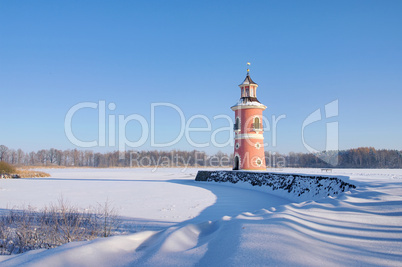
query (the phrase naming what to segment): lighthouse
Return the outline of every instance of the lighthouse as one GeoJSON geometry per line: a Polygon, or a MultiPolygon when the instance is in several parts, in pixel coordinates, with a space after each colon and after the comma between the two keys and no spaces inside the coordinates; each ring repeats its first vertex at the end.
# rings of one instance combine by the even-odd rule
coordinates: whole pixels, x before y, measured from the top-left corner
{"type": "Polygon", "coordinates": [[[235,112],[234,137],[234,155],[233,170],[266,170],[266,167],[264,150],[263,125],[262,127],[263,112],[266,108],[266,106],[260,103],[257,98],[256,93],[258,85],[252,80],[249,73],[249,69],[247,69],[247,75],[243,82],[239,86],[241,90],[241,97],[237,103],[230,108],[235,112]]]}

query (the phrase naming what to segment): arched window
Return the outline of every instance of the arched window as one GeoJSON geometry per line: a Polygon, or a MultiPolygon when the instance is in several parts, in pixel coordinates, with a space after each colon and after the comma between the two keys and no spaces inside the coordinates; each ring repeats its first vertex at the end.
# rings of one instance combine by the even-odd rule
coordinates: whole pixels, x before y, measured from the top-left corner
{"type": "Polygon", "coordinates": [[[234,129],[235,131],[239,131],[241,128],[240,119],[238,116],[235,121],[234,129]]]}
{"type": "Polygon", "coordinates": [[[240,168],[240,159],[238,155],[237,154],[234,158],[234,161],[233,170],[239,170],[240,168]]]}
{"type": "Polygon", "coordinates": [[[259,117],[255,117],[254,120],[254,127],[252,128],[256,129],[260,129],[261,128],[260,121],[259,117]]]}
{"type": "Polygon", "coordinates": [[[246,88],[246,97],[249,97],[250,96],[249,89],[250,88],[246,88]]]}

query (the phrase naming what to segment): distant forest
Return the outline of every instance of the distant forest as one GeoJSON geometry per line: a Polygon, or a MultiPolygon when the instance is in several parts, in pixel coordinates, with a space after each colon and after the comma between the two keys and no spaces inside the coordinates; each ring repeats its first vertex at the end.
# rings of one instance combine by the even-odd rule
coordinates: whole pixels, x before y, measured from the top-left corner
{"type": "MultiPolygon", "coordinates": [[[[195,150],[191,151],[182,151],[178,150],[166,151],[127,151],[121,154],[117,151],[104,153],[94,152],[90,150],[80,150],[74,149],[70,150],[44,149],[34,152],[25,152],[21,149],[15,150],[0,144],[0,161],[4,161],[16,166],[39,166],[92,167],[181,167],[185,166],[192,167],[228,167],[232,166],[233,153],[229,155],[219,151],[213,155],[208,155],[204,152],[195,150]]],[[[281,168],[286,167],[340,168],[402,168],[402,151],[381,149],[379,150],[369,147],[363,147],[359,148],[339,151],[337,156],[338,164],[333,166],[320,159],[329,153],[310,154],[312,153],[293,153],[283,154],[266,152],[266,159],[267,167],[281,168]]],[[[336,152],[329,152],[330,156],[336,156],[336,152]]]]}
{"type": "MultiPolygon", "coordinates": [[[[277,158],[281,156],[284,157],[286,163],[286,167],[303,167],[326,168],[402,168],[402,151],[398,150],[377,149],[370,147],[362,147],[354,149],[342,150],[338,151],[338,165],[333,166],[320,159],[317,155],[310,153],[295,153],[291,152],[288,154],[276,155],[277,158]]],[[[321,156],[331,154],[331,151],[326,153],[317,153],[321,156]]]]}

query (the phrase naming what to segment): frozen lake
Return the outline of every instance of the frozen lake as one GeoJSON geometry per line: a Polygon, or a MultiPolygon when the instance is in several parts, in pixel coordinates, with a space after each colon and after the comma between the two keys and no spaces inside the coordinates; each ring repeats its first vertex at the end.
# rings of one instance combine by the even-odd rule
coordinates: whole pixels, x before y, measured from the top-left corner
{"type": "MultiPolygon", "coordinates": [[[[85,169],[78,168],[67,169],[45,169],[50,174],[50,178],[0,180],[0,207],[2,211],[12,208],[17,209],[31,205],[37,209],[56,202],[61,197],[78,207],[84,208],[108,201],[124,219],[124,230],[131,234],[85,242],[74,242],[55,249],[34,251],[15,256],[0,256],[0,263],[5,266],[16,266],[24,263],[33,266],[127,266],[135,264],[161,266],[199,265],[206,266],[239,265],[304,265],[308,266],[337,265],[387,265],[394,266],[402,264],[402,170],[378,170],[334,169],[330,175],[340,175],[357,186],[356,190],[344,194],[337,198],[327,198],[314,201],[295,202],[283,197],[234,185],[216,183],[194,182],[197,169],[85,169]]],[[[274,169],[278,172],[323,174],[320,169],[274,169]]]]}

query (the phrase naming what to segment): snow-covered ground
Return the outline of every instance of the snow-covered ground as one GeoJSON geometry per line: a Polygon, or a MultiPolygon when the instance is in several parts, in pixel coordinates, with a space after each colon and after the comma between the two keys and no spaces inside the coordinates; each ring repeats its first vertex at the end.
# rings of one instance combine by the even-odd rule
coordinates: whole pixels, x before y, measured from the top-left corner
{"type": "MultiPolygon", "coordinates": [[[[364,266],[376,265],[402,266],[402,170],[364,170],[334,169],[332,175],[341,176],[358,187],[338,197],[299,202],[288,198],[236,184],[197,182],[193,181],[198,169],[159,169],[154,172],[150,169],[46,169],[53,177],[48,178],[0,180],[0,212],[12,208],[19,208],[30,205],[39,208],[56,202],[61,196],[73,205],[84,208],[108,201],[124,219],[124,230],[129,234],[85,242],[73,242],[54,249],[33,251],[11,256],[0,256],[0,266],[193,266],[244,266],[269,265],[327,266],[331,265],[364,266]]],[[[274,169],[275,172],[322,174],[320,169],[274,169]]]]}

